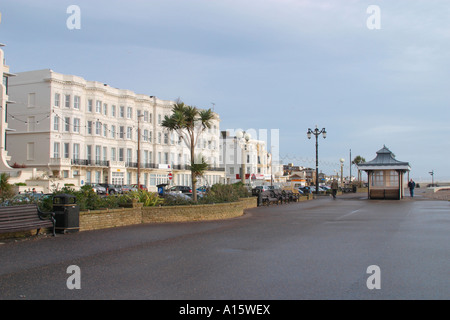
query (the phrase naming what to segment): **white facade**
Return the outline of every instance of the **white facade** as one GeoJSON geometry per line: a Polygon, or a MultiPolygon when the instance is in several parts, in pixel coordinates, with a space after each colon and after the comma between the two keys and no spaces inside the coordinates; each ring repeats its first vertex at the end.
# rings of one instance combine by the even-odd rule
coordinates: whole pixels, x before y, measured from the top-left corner
{"type": "Polygon", "coordinates": [[[271,169],[271,155],[266,148],[266,141],[251,139],[247,142],[243,141],[234,136],[230,136],[227,131],[223,131],[221,135],[221,165],[225,170],[227,183],[232,183],[241,182],[242,170],[245,170],[245,184],[260,185],[270,183],[273,179],[271,169]]]}
{"type": "MultiPolygon", "coordinates": [[[[140,182],[155,192],[157,184],[168,183],[168,174],[172,171],[173,179],[170,183],[176,185],[190,185],[190,171],[185,167],[190,161],[189,150],[175,133],[170,133],[160,125],[165,116],[170,115],[174,102],[115,88],[99,82],[87,81],[80,77],[60,74],[47,69],[20,73],[9,82],[10,95],[16,102],[15,109],[9,111],[10,126],[16,130],[8,134],[9,151],[11,162],[49,172],[48,176],[62,178],[69,183],[79,186],[90,183],[135,184],[137,180],[138,163],[138,150],[140,150],[140,182]],[[138,130],[141,134],[138,145],[138,130]]],[[[195,152],[202,153],[213,168],[205,174],[205,184],[224,182],[224,172],[219,167],[219,118],[217,114],[212,128],[202,134],[195,152]]]]}
{"type": "MultiPolygon", "coordinates": [[[[5,59],[3,50],[0,49],[0,72],[2,80],[0,87],[0,101],[1,105],[0,120],[0,171],[3,172],[11,171],[12,170],[8,163],[10,159],[7,150],[7,142],[6,133],[9,129],[7,121],[8,104],[12,103],[9,99],[8,92],[9,94],[8,86],[10,77],[14,75],[9,72],[9,66],[5,65],[5,59]]],[[[0,48],[4,46],[3,44],[0,44],[0,48]]]]}

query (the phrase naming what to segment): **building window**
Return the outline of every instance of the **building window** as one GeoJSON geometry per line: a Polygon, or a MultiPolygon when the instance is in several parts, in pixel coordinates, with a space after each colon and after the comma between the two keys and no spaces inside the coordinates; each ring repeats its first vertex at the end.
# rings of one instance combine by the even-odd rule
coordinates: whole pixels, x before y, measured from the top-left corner
{"type": "Polygon", "coordinates": [[[116,117],[116,107],[117,106],[113,105],[111,107],[111,115],[112,117],[116,117]]]}
{"type": "Polygon", "coordinates": [[[108,129],[107,128],[107,124],[104,124],[103,127],[103,136],[106,137],[107,137],[107,133],[108,129]]]}
{"type": "Polygon", "coordinates": [[[129,148],[127,150],[127,158],[126,162],[128,163],[131,163],[132,161],[132,150],[133,149],[129,148]]]}
{"type": "Polygon", "coordinates": [[[113,125],[111,127],[111,138],[115,139],[116,137],[116,127],[117,126],[113,125]]]}
{"type": "Polygon", "coordinates": [[[103,161],[107,161],[107,147],[103,147],[103,151],[102,153],[103,157],[103,161]]]}
{"type": "Polygon", "coordinates": [[[148,122],[148,115],[149,115],[148,111],[144,111],[144,122],[148,122]]]}
{"type": "Polygon", "coordinates": [[[54,124],[53,122],[53,127],[54,131],[59,131],[59,118],[56,114],[53,118],[54,124]]]}
{"type": "Polygon", "coordinates": [[[78,96],[74,96],[74,109],[80,109],[80,97],[78,96]]]}
{"type": "Polygon", "coordinates": [[[64,125],[64,131],[66,132],[70,132],[70,117],[65,117],[64,122],[65,122],[64,125]]]}
{"type": "Polygon", "coordinates": [[[92,160],[92,147],[91,145],[87,145],[86,148],[86,154],[87,160],[90,160],[88,161],[92,160]]]}
{"type": "Polygon", "coordinates": [[[108,106],[105,102],[105,104],[103,104],[103,115],[106,116],[108,115],[108,106]]]}
{"type": "Polygon", "coordinates": [[[102,101],[97,100],[96,103],[96,113],[101,113],[102,105],[102,101]]]}
{"type": "Polygon", "coordinates": [[[164,144],[169,144],[169,138],[168,133],[164,133],[164,144]]]}
{"type": "Polygon", "coordinates": [[[119,148],[119,161],[124,161],[124,148],[119,148]]]}
{"type": "Polygon", "coordinates": [[[162,120],[161,114],[158,114],[158,124],[161,124],[162,120]]]}
{"type": "Polygon", "coordinates": [[[54,106],[56,107],[60,107],[60,101],[61,97],[59,93],[55,93],[54,98],[54,106]]]}
{"type": "Polygon", "coordinates": [[[148,140],[148,131],[146,128],[144,131],[143,139],[146,143],[148,140]]]}
{"type": "Polygon", "coordinates": [[[74,118],[73,127],[73,132],[78,133],[80,132],[80,119],[78,118],[74,118]]]}
{"type": "Polygon", "coordinates": [[[99,146],[95,146],[95,159],[98,163],[101,159],[101,147],[99,146]]]}
{"type": "Polygon", "coordinates": [[[119,129],[119,137],[120,139],[124,139],[124,126],[120,126],[119,129]]]}
{"type": "Polygon", "coordinates": [[[131,127],[127,127],[127,139],[131,140],[132,138],[132,129],[131,127]]]}
{"type": "Polygon", "coordinates": [[[74,144],[73,145],[73,159],[75,160],[79,160],[80,158],[80,144],[76,143],[74,144]]]}
{"type": "Polygon", "coordinates": [[[132,119],[132,107],[127,107],[127,117],[128,119],[132,119]]]}
{"type": "Polygon", "coordinates": [[[65,106],[66,108],[70,108],[71,104],[70,102],[71,96],[69,95],[65,95],[65,106]]]}
{"type": "Polygon", "coordinates": [[[93,100],[89,99],[91,100],[88,100],[88,112],[93,112],[93,100]]]}
{"type": "Polygon", "coordinates": [[[161,144],[161,140],[162,136],[161,132],[158,132],[158,142],[157,140],[158,144],[161,144]]]}
{"type": "Polygon", "coordinates": [[[92,121],[88,121],[87,124],[87,134],[88,134],[92,135],[93,131],[91,130],[93,129],[92,126],[92,121]]]}
{"type": "Polygon", "coordinates": [[[124,106],[120,106],[119,111],[119,116],[120,118],[124,118],[124,106]]]}
{"type": "Polygon", "coordinates": [[[64,158],[67,159],[69,158],[69,152],[70,144],[68,143],[64,143],[64,151],[63,149],[64,154],[64,158]]]}
{"type": "Polygon", "coordinates": [[[169,153],[165,152],[164,155],[164,164],[169,164],[169,153]]]}
{"type": "Polygon", "coordinates": [[[101,135],[101,122],[97,121],[96,124],[96,132],[95,130],[96,135],[101,135]]]}
{"type": "Polygon", "coordinates": [[[110,158],[111,156],[111,161],[116,161],[116,148],[114,147],[111,148],[111,153],[110,158]]]}
{"type": "Polygon", "coordinates": [[[58,142],[54,142],[53,151],[53,158],[59,159],[60,157],[60,143],[58,142]]]}

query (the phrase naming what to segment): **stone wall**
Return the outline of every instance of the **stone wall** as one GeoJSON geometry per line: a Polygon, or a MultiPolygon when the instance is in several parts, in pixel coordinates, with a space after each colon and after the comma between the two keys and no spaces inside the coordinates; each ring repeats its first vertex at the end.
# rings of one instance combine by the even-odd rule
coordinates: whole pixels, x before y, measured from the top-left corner
{"type": "Polygon", "coordinates": [[[257,207],[257,198],[249,198],[247,199],[242,199],[238,202],[206,205],[178,206],[144,207],[139,203],[134,204],[132,208],[127,208],[84,211],[80,213],[80,231],[94,230],[146,223],[179,222],[217,220],[233,218],[243,215],[245,209],[257,207]]]}

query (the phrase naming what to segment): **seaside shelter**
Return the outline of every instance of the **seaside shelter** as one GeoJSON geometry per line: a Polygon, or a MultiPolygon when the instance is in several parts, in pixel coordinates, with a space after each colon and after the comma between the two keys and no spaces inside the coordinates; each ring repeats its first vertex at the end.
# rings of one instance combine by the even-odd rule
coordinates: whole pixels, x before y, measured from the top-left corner
{"type": "Polygon", "coordinates": [[[368,176],[368,199],[395,199],[399,200],[403,198],[405,185],[404,178],[405,173],[409,172],[411,168],[408,162],[404,162],[397,160],[392,152],[385,146],[375,153],[378,155],[372,160],[368,162],[358,164],[358,169],[366,172],[368,176]]]}

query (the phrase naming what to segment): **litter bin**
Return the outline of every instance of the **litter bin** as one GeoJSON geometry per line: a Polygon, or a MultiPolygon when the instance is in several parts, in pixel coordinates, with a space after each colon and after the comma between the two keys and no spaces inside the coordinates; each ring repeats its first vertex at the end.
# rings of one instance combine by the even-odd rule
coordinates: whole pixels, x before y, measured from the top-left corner
{"type": "Polygon", "coordinates": [[[79,232],[79,205],[76,204],[76,197],[72,195],[66,194],[60,194],[53,197],[53,211],[55,214],[55,218],[56,222],[55,226],[56,232],[60,233],[79,232]]]}
{"type": "Polygon", "coordinates": [[[262,196],[262,191],[259,190],[259,191],[257,195],[257,199],[258,197],[257,201],[257,205],[258,207],[263,205],[262,196]]]}

